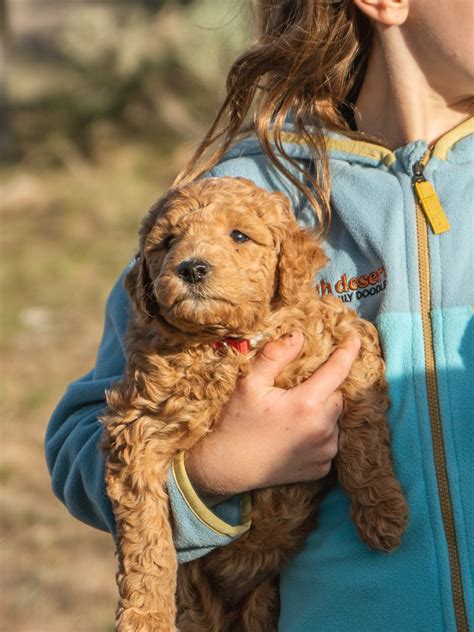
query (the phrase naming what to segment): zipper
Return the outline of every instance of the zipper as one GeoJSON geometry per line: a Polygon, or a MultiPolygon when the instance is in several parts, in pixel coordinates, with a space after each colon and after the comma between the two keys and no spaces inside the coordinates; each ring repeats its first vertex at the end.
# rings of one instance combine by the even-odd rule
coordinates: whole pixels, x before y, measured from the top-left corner
{"type": "Polygon", "coordinates": [[[450,230],[450,225],[433,185],[428,181],[424,175],[424,171],[426,164],[429,159],[431,152],[427,151],[424,155],[414,166],[413,171],[413,185],[420,205],[435,234],[440,234],[450,230]]]}
{"type": "Polygon", "coordinates": [[[436,235],[449,229],[449,223],[432,184],[424,177],[424,169],[431,155],[431,149],[414,165],[412,182],[416,195],[416,219],[421,312],[426,372],[426,386],[432,438],[433,451],[442,518],[446,537],[450,569],[453,603],[458,632],[469,632],[463,590],[461,570],[455,530],[443,438],[436,369],[431,311],[430,272],[428,234],[428,222],[436,235]]]}

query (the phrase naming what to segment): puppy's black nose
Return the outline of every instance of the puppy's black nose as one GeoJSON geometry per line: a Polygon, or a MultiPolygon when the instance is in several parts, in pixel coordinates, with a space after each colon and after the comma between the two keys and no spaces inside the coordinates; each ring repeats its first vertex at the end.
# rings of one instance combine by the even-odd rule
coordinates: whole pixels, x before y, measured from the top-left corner
{"type": "Polygon", "coordinates": [[[178,266],[177,271],[178,275],[187,283],[195,284],[201,282],[210,270],[210,265],[205,261],[197,259],[191,259],[184,261],[178,266]]]}

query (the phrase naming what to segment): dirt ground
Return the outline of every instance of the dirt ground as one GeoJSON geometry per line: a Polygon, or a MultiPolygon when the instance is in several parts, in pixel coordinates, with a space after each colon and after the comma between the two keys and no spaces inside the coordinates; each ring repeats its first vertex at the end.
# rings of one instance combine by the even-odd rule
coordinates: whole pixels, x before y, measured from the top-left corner
{"type": "Polygon", "coordinates": [[[114,552],[110,535],[96,531],[72,519],[50,490],[50,481],[43,455],[43,439],[47,421],[67,384],[91,368],[101,335],[104,302],[112,284],[134,252],[139,219],[154,200],[168,185],[182,160],[181,149],[163,164],[144,147],[128,145],[108,154],[108,159],[92,165],[77,157],[65,168],[44,170],[3,168],[0,172],[0,204],[2,212],[2,365],[2,443],[0,473],[1,500],[2,580],[0,627],[1,632],[112,632],[116,597],[114,552]]]}

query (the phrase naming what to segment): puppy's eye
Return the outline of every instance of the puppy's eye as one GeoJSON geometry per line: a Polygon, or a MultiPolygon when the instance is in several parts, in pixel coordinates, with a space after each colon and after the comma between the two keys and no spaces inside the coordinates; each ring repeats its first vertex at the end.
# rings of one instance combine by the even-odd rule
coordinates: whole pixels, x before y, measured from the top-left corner
{"type": "Polygon", "coordinates": [[[175,238],[173,235],[169,235],[164,239],[162,243],[162,247],[167,250],[169,250],[171,247],[175,238]]]}
{"type": "Polygon", "coordinates": [[[250,240],[250,238],[239,230],[233,230],[230,234],[231,237],[235,242],[240,243],[250,240]]]}

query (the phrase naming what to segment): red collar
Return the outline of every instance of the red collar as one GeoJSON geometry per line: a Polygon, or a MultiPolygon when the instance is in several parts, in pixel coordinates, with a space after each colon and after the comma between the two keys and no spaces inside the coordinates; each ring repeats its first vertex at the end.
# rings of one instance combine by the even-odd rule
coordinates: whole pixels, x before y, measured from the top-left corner
{"type": "Polygon", "coordinates": [[[223,340],[217,341],[212,345],[214,349],[221,351],[226,351],[230,347],[235,349],[241,353],[247,353],[251,348],[251,344],[249,340],[241,338],[236,338],[228,337],[223,340]]]}

